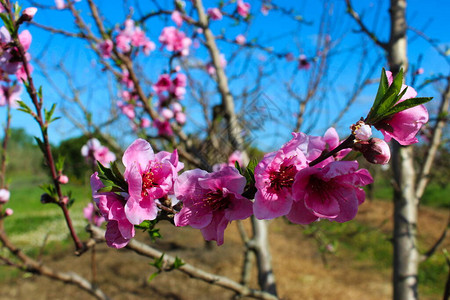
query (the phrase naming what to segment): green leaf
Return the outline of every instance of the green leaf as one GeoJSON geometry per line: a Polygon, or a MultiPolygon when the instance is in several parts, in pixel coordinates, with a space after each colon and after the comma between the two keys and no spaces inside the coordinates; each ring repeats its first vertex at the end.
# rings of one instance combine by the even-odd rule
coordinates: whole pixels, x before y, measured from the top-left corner
{"type": "Polygon", "coordinates": [[[14,27],[13,23],[9,18],[9,17],[6,13],[2,13],[1,12],[0,17],[3,21],[5,25],[5,26],[11,35],[12,36],[15,30],[14,27]]]}
{"type": "MultiPolygon", "coordinates": [[[[393,106],[397,103],[400,98],[398,97],[401,91],[401,89],[403,82],[403,69],[401,69],[394,79],[392,84],[390,85],[383,98],[380,100],[381,102],[379,106],[377,111],[377,115],[381,115],[387,111],[393,106]]],[[[404,93],[406,91],[403,91],[403,95],[404,93]]]]}
{"type": "Polygon", "coordinates": [[[32,111],[30,107],[26,105],[23,101],[19,100],[17,101],[16,101],[19,105],[20,108],[18,110],[22,111],[29,114],[32,114],[32,111]]]}
{"type": "Polygon", "coordinates": [[[161,271],[157,271],[159,272],[155,272],[149,276],[148,280],[149,282],[153,280],[155,277],[161,273],[161,271]]]}
{"type": "Polygon", "coordinates": [[[379,105],[381,100],[385,94],[389,87],[386,71],[383,67],[382,69],[382,73],[381,74],[380,81],[378,89],[373,106],[375,108],[377,108],[379,105]]]}
{"type": "Polygon", "coordinates": [[[151,229],[149,231],[148,230],[149,236],[152,242],[156,242],[157,239],[161,239],[162,238],[162,234],[160,233],[160,229],[151,229]]]}
{"type": "Polygon", "coordinates": [[[45,145],[43,143],[40,138],[36,137],[34,137],[38,145],[42,152],[43,153],[45,154],[46,153],[45,149],[45,145]]]}
{"type": "Polygon", "coordinates": [[[153,263],[150,263],[150,265],[154,266],[156,268],[161,271],[163,266],[164,258],[165,254],[163,253],[160,258],[155,258],[155,259],[153,263]]]}
{"type": "Polygon", "coordinates": [[[182,259],[181,259],[177,256],[176,255],[175,260],[172,267],[173,269],[177,269],[184,265],[185,265],[185,264],[182,259]]]}
{"type": "Polygon", "coordinates": [[[115,186],[106,186],[96,191],[99,193],[112,192],[118,192],[116,193],[125,192],[124,190],[119,187],[115,186]]]}
{"type": "Polygon", "coordinates": [[[50,123],[52,119],[52,116],[54,112],[56,107],[56,103],[54,103],[51,107],[50,111],[48,111],[45,109],[44,108],[45,120],[46,122],[50,123]]]}
{"type": "Polygon", "coordinates": [[[241,175],[244,175],[244,172],[240,166],[238,161],[235,161],[235,167],[239,172],[241,175]]]}
{"type": "Polygon", "coordinates": [[[42,99],[43,94],[42,90],[42,86],[40,86],[37,92],[37,97],[38,95],[39,99],[42,99]]]}
{"type": "Polygon", "coordinates": [[[423,104],[432,100],[432,97],[416,97],[418,98],[413,98],[407,99],[405,100],[393,107],[386,113],[382,116],[383,118],[384,119],[393,115],[397,113],[416,106],[423,104]]]}
{"type": "Polygon", "coordinates": [[[64,169],[64,165],[65,157],[61,155],[59,155],[55,163],[56,170],[58,171],[62,171],[64,169]]]}

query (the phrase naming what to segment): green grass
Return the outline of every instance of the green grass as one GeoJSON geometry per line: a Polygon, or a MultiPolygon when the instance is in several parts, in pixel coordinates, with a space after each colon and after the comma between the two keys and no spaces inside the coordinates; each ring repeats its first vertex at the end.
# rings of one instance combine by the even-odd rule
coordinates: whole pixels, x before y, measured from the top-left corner
{"type": "MultiPolygon", "coordinates": [[[[385,234],[378,229],[369,226],[356,221],[352,221],[340,224],[333,222],[322,221],[313,225],[319,227],[322,232],[326,235],[326,239],[333,242],[338,245],[337,256],[349,256],[353,259],[371,264],[371,267],[375,270],[388,272],[391,269],[393,252],[390,240],[390,235],[385,234]]],[[[437,252],[428,260],[420,264],[419,269],[419,292],[425,295],[438,297],[442,295],[448,272],[447,265],[443,253],[437,252]]]]}
{"type": "MultiPolygon", "coordinates": [[[[441,185],[431,182],[427,187],[420,201],[420,204],[433,207],[439,207],[450,208],[450,203],[448,195],[450,195],[450,185],[441,186],[441,185]]],[[[389,179],[380,175],[375,180],[374,198],[376,199],[389,201],[392,199],[393,191],[392,185],[389,179]]]]}

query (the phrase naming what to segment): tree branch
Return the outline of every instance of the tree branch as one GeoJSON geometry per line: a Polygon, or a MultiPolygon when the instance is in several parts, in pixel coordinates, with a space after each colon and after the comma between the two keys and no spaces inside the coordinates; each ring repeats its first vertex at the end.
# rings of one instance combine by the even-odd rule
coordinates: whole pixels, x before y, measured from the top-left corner
{"type": "MultiPolygon", "coordinates": [[[[236,282],[226,277],[212,274],[186,263],[177,269],[191,277],[228,289],[239,293],[239,295],[254,298],[272,300],[278,299],[277,297],[266,292],[251,289],[236,282]]],[[[128,244],[126,247],[140,255],[152,258],[159,259],[162,257],[164,264],[169,265],[173,265],[175,261],[174,257],[163,253],[143,243],[133,239],[128,244]]],[[[88,225],[87,231],[91,234],[92,238],[100,242],[105,242],[105,232],[104,230],[92,225],[88,225]]]]}

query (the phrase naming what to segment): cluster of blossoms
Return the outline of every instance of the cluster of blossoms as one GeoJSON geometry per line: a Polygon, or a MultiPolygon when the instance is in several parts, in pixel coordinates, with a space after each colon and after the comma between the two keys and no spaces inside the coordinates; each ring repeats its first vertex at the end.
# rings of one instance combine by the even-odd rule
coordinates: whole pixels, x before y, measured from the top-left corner
{"type": "MultiPolygon", "coordinates": [[[[14,109],[18,106],[17,102],[22,91],[22,87],[11,80],[10,76],[15,75],[19,82],[27,78],[24,66],[18,50],[17,48],[13,46],[11,35],[7,29],[4,26],[0,28],[0,79],[3,83],[0,87],[0,106],[8,105],[14,109]]],[[[32,72],[33,68],[28,62],[31,60],[31,55],[27,52],[31,46],[32,36],[28,30],[24,30],[19,35],[19,40],[23,47],[27,61],[27,66],[29,71],[32,72]]],[[[36,8],[27,8],[22,14],[23,18],[30,20],[36,12],[36,8]],[[30,12],[30,9],[34,10],[30,12]]]]}
{"type": "Polygon", "coordinates": [[[158,211],[158,205],[163,201],[170,201],[169,196],[174,194],[174,183],[177,178],[177,174],[185,166],[178,161],[178,154],[176,150],[172,153],[162,151],[156,154],[154,153],[150,144],[144,140],[138,139],[128,147],[123,156],[122,161],[125,167],[124,177],[128,186],[128,190],[120,193],[108,192],[100,192],[104,186],[97,173],[91,175],[91,184],[94,200],[101,214],[107,222],[106,240],[109,246],[118,248],[124,247],[135,234],[134,225],[139,225],[145,220],[153,220],[157,217],[158,211]]]}
{"type": "Polygon", "coordinates": [[[171,136],[173,133],[169,122],[173,119],[180,125],[184,125],[186,120],[186,116],[179,101],[184,98],[186,91],[187,79],[185,74],[177,72],[172,79],[169,74],[164,74],[160,75],[157,82],[153,86],[153,88],[158,97],[157,109],[159,113],[164,119],[163,121],[155,120],[154,125],[158,130],[158,134],[171,136]]]}
{"type": "MultiPolygon", "coordinates": [[[[353,149],[362,153],[369,162],[377,164],[388,164],[390,157],[390,150],[387,143],[392,139],[396,140],[400,144],[404,146],[419,142],[416,136],[424,124],[428,122],[429,117],[428,112],[425,106],[421,104],[396,113],[389,117],[381,120],[373,124],[371,124],[383,134],[384,140],[377,138],[371,137],[372,133],[371,126],[363,122],[365,121],[359,121],[350,127],[355,137],[355,142],[353,149]]],[[[412,87],[402,84],[401,91],[406,91],[395,105],[403,102],[408,99],[415,98],[418,94],[412,87]]],[[[391,71],[386,71],[388,85],[392,85],[393,79],[391,71]]]]}
{"type": "MultiPolygon", "coordinates": [[[[10,192],[8,189],[4,188],[0,189],[0,207],[4,204],[8,203],[8,202],[10,198],[10,192]]],[[[6,216],[9,216],[13,214],[13,210],[10,208],[6,208],[4,212],[0,211],[0,218],[2,218],[6,216]]]]}
{"type": "MultiPolygon", "coordinates": [[[[106,237],[109,246],[119,248],[125,246],[134,235],[134,226],[148,220],[155,220],[160,213],[172,217],[176,226],[190,226],[200,230],[206,240],[215,240],[219,246],[224,242],[224,232],[230,221],[245,219],[253,215],[259,219],[271,219],[284,216],[293,223],[306,224],[324,219],[343,223],[354,218],[365,197],[364,187],[374,181],[367,169],[359,169],[358,161],[346,161],[345,157],[352,150],[361,152],[370,163],[384,164],[389,161],[390,151],[385,141],[372,137],[372,126],[380,130],[387,141],[395,138],[402,146],[417,142],[415,136],[420,128],[428,119],[428,113],[423,105],[413,104],[402,110],[396,110],[395,105],[416,96],[414,89],[403,85],[394,104],[387,110],[394,109],[394,113],[384,112],[374,117],[369,113],[368,117],[351,126],[351,135],[341,143],[335,128],[328,129],[323,137],[293,132],[293,138],[276,151],[266,154],[251,172],[253,180],[243,176],[234,166],[236,161],[242,164],[241,152],[236,151],[230,156],[228,163],[215,165],[212,173],[198,169],[190,170],[178,175],[183,166],[178,160],[177,151],[154,153],[150,144],[140,138],[129,146],[122,159],[125,169],[122,181],[115,187],[106,186],[102,181],[107,173],[93,174],[91,180],[93,196],[101,214],[108,223],[106,237]]],[[[163,74],[154,87],[157,94],[167,93],[175,95],[179,73],[174,80],[163,74]]],[[[397,92],[402,76],[394,80],[388,71],[385,76],[384,90],[392,84],[397,92]]],[[[161,111],[162,115],[169,113],[161,111]]]]}
{"type": "Polygon", "coordinates": [[[81,151],[82,156],[86,158],[88,160],[101,162],[100,163],[105,166],[109,166],[110,163],[116,160],[116,158],[115,154],[108,149],[108,147],[101,145],[101,144],[96,138],[92,138],[84,145],[82,146],[81,151]]]}
{"type": "MultiPolygon", "coordinates": [[[[148,38],[143,30],[139,26],[135,26],[135,22],[131,19],[127,19],[124,23],[123,29],[119,30],[115,38],[115,45],[121,52],[126,53],[130,53],[131,51],[136,49],[138,52],[141,48],[145,55],[149,55],[157,46],[148,38]]],[[[98,48],[100,51],[103,58],[110,58],[114,47],[112,40],[107,39],[99,43],[98,48]]]]}
{"type": "Polygon", "coordinates": [[[165,27],[159,37],[159,41],[168,51],[172,52],[176,52],[183,56],[187,56],[189,53],[189,48],[192,44],[192,40],[188,37],[186,35],[183,31],[181,31],[175,27],[169,26],[170,27],[165,27]]]}

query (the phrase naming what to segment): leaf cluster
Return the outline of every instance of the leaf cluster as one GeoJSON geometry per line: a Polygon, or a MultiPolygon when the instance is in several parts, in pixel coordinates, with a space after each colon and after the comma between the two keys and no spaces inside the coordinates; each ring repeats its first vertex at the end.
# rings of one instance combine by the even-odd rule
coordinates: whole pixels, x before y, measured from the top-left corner
{"type": "Polygon", "coordinates": [[[168,266],[164,266],[164,258],[165,254],[162,254],[160,258],[155,258],[154,262],[148,264],[157,268],[157,271],[150,275],[149,279],[147,280],[152,281],[155,277],[163,272],[168,272],[173,270],[178,269],[185,264],[182,259],[180,259],[177,255],[172,265],[168,266]]]}
{"type": "Polygon", "coordinates": [[[392,116],[397,113],[430,101],[433,97],[419,97],[407,99],[399,103],[400,99],[404,96],[408,88],[401,90],[404,76],[403,69],[401,69],[395,77],[391,85],[389,84],[385,69],[383,68],[382,70],[379,87],[372,107],[368,115],[365,120],[365,124],[373,125],[392,116]]]}
{"type": "Polygon", "coordinates": [[[98,175],[100,179],[105,186],[97,191],[101,193],[106,192],[115,192],[119,193],[124,192],[128,192],[128,185],[123,176],[119,170],[116,163],[114,162],[111,163],[111,168],[107,168],[97,161],[98,167],[98,175]]]}

